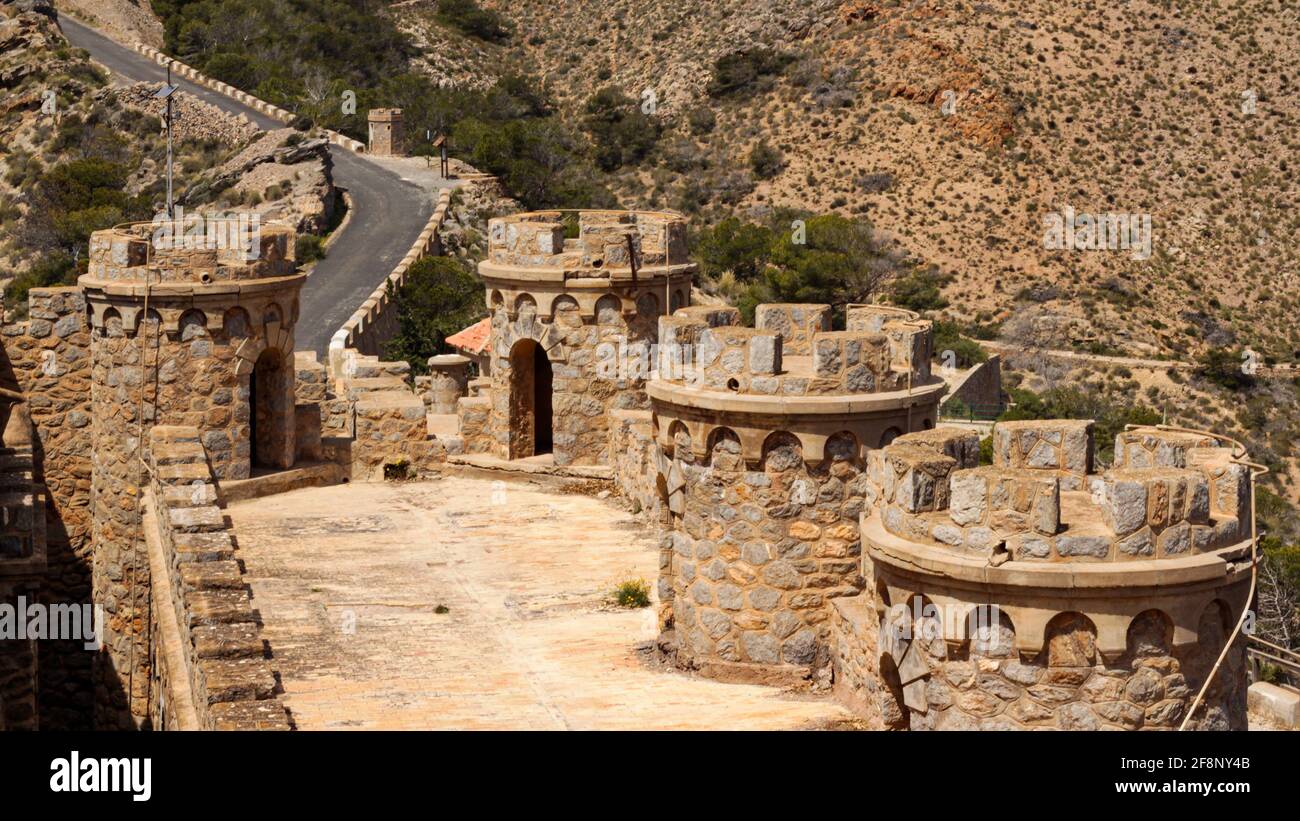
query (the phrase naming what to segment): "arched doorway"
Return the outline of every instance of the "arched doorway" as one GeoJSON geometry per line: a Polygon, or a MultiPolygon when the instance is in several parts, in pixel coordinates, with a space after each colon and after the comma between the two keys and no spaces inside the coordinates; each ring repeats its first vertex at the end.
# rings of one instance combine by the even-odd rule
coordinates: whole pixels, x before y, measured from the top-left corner
{"type": "Polygon", "coordinates": [[[510,458],[521,458],[553,452],[553,426],[552,403],[553,379],[552,367],[544,349],[533,339],[521,339],[512,347],[510,358],[511,369],[510,424],[510,458]]]}
{"type": "Polygon", "coordinates": [[[289,467],[292,463],[292,455],[286,437],[286,423],[285,392],[288,381],[282,355],[277,350],[267,349],[262,352],[255,364],[249,384],[250,467],[289,467]]]}

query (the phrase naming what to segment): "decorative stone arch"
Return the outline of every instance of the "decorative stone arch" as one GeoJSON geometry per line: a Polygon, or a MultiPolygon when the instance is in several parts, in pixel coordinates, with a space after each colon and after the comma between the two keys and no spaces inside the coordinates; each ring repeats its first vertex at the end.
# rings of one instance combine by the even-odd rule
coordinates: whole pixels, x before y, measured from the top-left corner
{"type": "Polygon", "coordinates": [[[760,467],[767,472],[783,472],[801,467],[803,463],[803,443],[796,434],[780,430],[770,433],[765,439],[761,447],[760,467]]]}
{"type": "Polygon", "coordinates": [[[207,318],[202,310],[191,308],[182,313],[178,321],[178,338],[183,342],[187,342],[197,338],[208,336],[207,318]]]}
{"type": "Polygon", "coordinates": [[[623,323],[623,311],[622,300],[614,294],[604,294],[595,301],[595,320],[598,325],[616,325],[623,323]]]}
{"type": "Polygon", "coordinates": [[[505,300],[503,295],[500,290],[493,289],[487,296],[486,302],[490,310],[495,311],[505,307],[505,300]]]}
{"type": "Polygon", "coordinates": [[[1100,658],[1097,643],[1098,630],[1092,619],[1080,612],[1066,611],[1057,614],[1050,619],[1044,629],[1044,661],[1047,667],[1089,667],[1095,665],[1100,658]]]}
{"type": "Polygon", "coordinates": [[[561,314],[573,311],[580,311],[580,307],[578,302],[573,296],[566,294],[562,294],[554,297],[551,303],[548,313],[552,322],[554,322],[559,319],[561,314]]]}
{"type": "Polygon", "coordinates": [[[729,470],[742,468],[744,464],[741,437],[733,430],[726,426],[716,426],[710,430],[706,439],[706,457],[712,467],[729,470]]]}
{"type": "Polygon", "coordinates": [[[675,312],[679,309],[688,306],[680,288],[674,290],[671,295],[669,313],[675,312]]]}
{"type": "Polygon", "coordinates": [[[656,318],[660,315],[660,301],[658,295],[651,291],[645,291],[638,295],[636,299],[636,312],[639,319],[646,320],[652,320],[656,318]]]}
{"type": "Polygon", "coordinates": [[[903,431],[899,428],[895,426],[891,426],[884,431],[880,438],[878,448],[884,448],[890,444],[899,436],[903,435],[903,431]]]}
{"type": "Polygon", "coordinates": [[[133,317],[133,333],[137,335],[143,332],[152,336],[157,336],[163,334],[165,327],[165,320],[161,313],[153,308],[146,310],[138,310],[133,317]],[[154,328],[148,328],[152,324],[154,328]]]}
{"type": "Polygon", "coordinates": [[[1016,628],[1010,616],[1004,609],[991,605],[980,605],[970,609],[965,616],[965,635],[968,640],[969,655],[986,658],[1008,658],[1015,656],[1016,640],[1016,628]]]}
{"type": "Polygon", "coordinates": [[[509,356],[508,407],[508,459],[525,458],[552,452],[554,441],[553,392],[553,372],[549,354],[536,339],[525,336],[515,340],[510,346],[509,356]]]}
{"type": "Polygon", "coordinates": [[[530,293],[520,293],[515,298],[511,312],[512,318],[528,317],[537,315],[537,301],[530,293]]]}
{"type": "Polygon", "coordinates": [[[243,306],[234,306],[225,311],[222,322],[222,330],[225,336],[230,339],[249,338],[253,336],[253,326],[248,312],[243,306]]]}
{"type": "Polygon", "coordinates": [[[262,309],[262,314],[261,323],[264,329],[268,329],[274,325],[278,326],[283,324],[284,316],[284,312],[278,303],[272,301],[265,304],[262,309]]]}
{"type": "Polygon", "coordinates": [[[861,462],[861,444],[858,437],[854,432],[847,430],[841,430],[828,437],[823,446],[823,459],[833,462],[851,462],[856,464],[861,462]]]}
{"type": "Polygon", "coordinates": [[[1174,642],[1174,625],[1172,619],[1164,611],[1157,609],[1149,609],[1138,614],[1131,622],[1126,633],[1126,654],[1132,658],[1163,656],[1172,655],[1174,642]]]}
{"type": "Polygon", "coordinates": [[[123,318],[120,313],[116,308],[110,306],[104,310],[99,324],[102,329],[102,335],[109,337],[120,337],[125,336],[125,327],[123,318]]]}
{"type": "Polygon", "coordinates": [[[670,424],[668,430],[668,441],[672,444],[674,457],[685,458],[688,454],[693,456],[693,436],[688,426],[681,420],[673,420],[670,424]]]}

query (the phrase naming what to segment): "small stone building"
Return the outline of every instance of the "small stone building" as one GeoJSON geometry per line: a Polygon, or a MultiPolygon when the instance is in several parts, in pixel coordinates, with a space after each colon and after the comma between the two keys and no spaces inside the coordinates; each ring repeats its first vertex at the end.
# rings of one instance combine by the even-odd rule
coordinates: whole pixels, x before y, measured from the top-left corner
{"type": "Polygon", "coordinates": [[[368,149],[369,153],[376,156],[406,156],[406,145],[402,109],[371,109],[368,115],[369,132],[368,149]]]}
{"type": "Polygon", "coordinates": [[[490,385],[460,402],[461,429],[465,450],[511,460],[550,454],[555,466],[607,464],[611,411],[649,406],[644,387],[650,373],[660,317],[689,303],[694,265],[687,259],[685,218],[673,213],[605,211],[559,212],[523,213],[490,221],[488,258],[479,264],[491,317],[490,385]]]}
{"type": "Polygon", "coordinates": [[[871,499],[865,471],[868,456],[906,433],[933,428],[945,385],[930,373],[931,324],[908,311],[859,304],[846,308],[846,331],[832,331],[828,305],[759,305],[754,328],[741,327],[736,308],[686,307],[660,320],[658,376],[649,385],[655,485],[666,512],[661,518],[667,529],[660,560],[661,645],[673,652],[679,665],[721,678],[789,683],[830,675],[829,606],[836,598],[856,595],[862,588],[858,518],[871,499]]]}

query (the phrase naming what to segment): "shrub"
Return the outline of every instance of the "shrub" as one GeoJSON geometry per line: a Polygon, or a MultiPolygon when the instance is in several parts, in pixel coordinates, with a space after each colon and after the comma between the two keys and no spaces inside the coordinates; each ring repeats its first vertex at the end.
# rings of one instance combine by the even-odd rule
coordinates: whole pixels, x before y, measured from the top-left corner
{"type": "Polygon", "coordinates": [[[708,95],[715,97],[725,97],[744,91],[760,90],[770,87],[772,78],[781,74],[794,58],[766,48],[757,48],[749,51],[730,54],[719,58],[715,63],[707,90],[708,95]]]}
{"type": "Polygon", "coordinates": [[[776,176],[784,166],[784,156],[779,150],[773,147],[765,140],[760,140],[751,150],[749,157],[749,163],[754,175],[760,179],[769,179],[776,176]]]}
{"type": "Polygon", "coordinates": [[[436,19],[468,35],[492,42],[502,41],[509,38],[510,30],[497,12],[482,8],[473,0],[439,0],[437,6],[436,19]]]}
{"type": "Polygon", "coordinates": [[[716,115],[710,108],[700,107],[692,110],[687,117],[688,126],[691,134],[697,136],[702,136],[712,133],[716,126],[716,115]]]}
{"type": "Polygon", "coordinates": [[[594,158],[601,170],[612,171],[623,165],[637,162],[648,154],[658,139],[661,128],[657,120],[642,112],[636,101],[610,86],[599,91],[590,98],[585,107],[584,126],[592,137],[594,158]]]}
{"type": "Polygon", "coordinates": [[[650,605],[650,586],[644,579],[638,578],[624,581],[616,586],[612,594],[615,601],[618,605],[630,609],[643,608],[650,605]]]}
{"type": "Polygon", "coordinates": [[[307,264],[317,261],[326,257],[326,252],[322,238],[316,235],[304,233],[297,236],[295,247],[295,254],[297,261],[301,264],[307,264]]]}
{"type": "Polygon", "coordinates": [[[918,312],[943,309],[949,302],[942,296],[941,289],[951,278],[940,274],[934,267],[916,271],[905,277],[901,277],[895,280],[890,291],[890,300],[897,305],[918,312]]]}
{"type": "Polygon", "coordinates": [[[477,276],[459,258],[435,256],[422,259],[408,269],[404,283],[400,288],[388,285],[397,305],[398,331],[385,347],[385,356],[391,360],[405,360],[410,364],[413,373],[422,374],[428,371],[427,361],[429,357],[445,352],[445,337],[469,325],[484,314],[482,290],[477,276]]]}

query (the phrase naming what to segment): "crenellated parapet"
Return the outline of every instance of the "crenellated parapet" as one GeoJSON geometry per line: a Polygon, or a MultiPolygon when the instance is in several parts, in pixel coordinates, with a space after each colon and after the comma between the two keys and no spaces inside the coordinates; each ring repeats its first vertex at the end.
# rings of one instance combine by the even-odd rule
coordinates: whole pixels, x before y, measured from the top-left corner
{"type": "MultiPolygon", "coordinates": [[[[998,424],[993,431],[993,465],[979,466],[962,434],[908,436],[868,456],[872,503],[862,514],[863,570],[869,592],[838,607],[840,689],[887,725],[919,728],[1167,728],[1179,725],[1249,596],[1251,472],[1242,452],[1212,436],[1155,428],[1132,429],[1117,436],[1116,466],[1094,473],[1091,421],[1049,420],[998,424]],[[881,631],[866,640],[861,630],[881,631]]],[[[1235,645],[1192,726],[1217,728],[1245,726],[1244,649],[1235,645]]]]}

